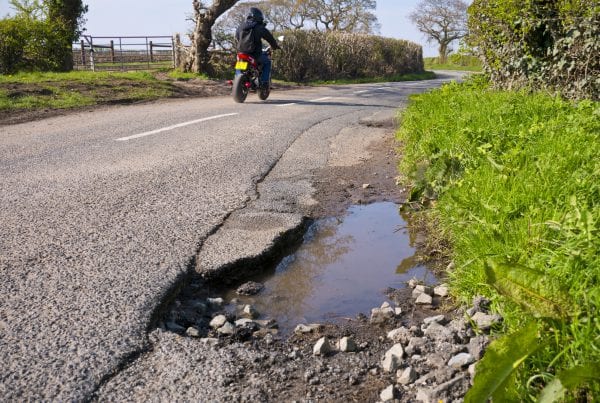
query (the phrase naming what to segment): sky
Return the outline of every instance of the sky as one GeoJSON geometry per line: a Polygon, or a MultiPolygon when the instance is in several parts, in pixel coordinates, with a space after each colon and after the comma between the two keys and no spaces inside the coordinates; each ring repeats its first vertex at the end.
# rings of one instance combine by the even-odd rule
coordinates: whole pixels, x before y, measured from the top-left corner
{"type": "MultiPolygon", "coordinates": [[[[85,25],[86,34],[94,36],[132,36],[136,35],[145,36],[172,35],[176,33],[186,33],[190,28],[190,22],[185,19],[192,13],[192,0],[167,0],[163,1],[133,0],[84,0],[84,4],[88,4],[89,10],[85,16],[87,21],[85,25]]],[[[423,46],[424,56],[428,57],[437,55],[435,44],[428,44],[425,37],[418,31],[408,19],[408,15],[415,10],[420,0],[377,0],[377,8],[375,12],[381,26],[380,35],[388,37],[409,40],[423,46]]],[[[0,0],[0,17],[4,17],[11,11],[8,0],[0,0]]]]}

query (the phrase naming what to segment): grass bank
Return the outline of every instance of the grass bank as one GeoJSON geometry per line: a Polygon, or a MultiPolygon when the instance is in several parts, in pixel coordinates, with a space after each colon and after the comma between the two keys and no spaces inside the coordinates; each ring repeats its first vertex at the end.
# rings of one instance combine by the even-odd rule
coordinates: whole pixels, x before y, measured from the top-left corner
{"type": "Polygon", "coordinates": [[[464,84],[452,84],[435,91],[414,97],[403,117],[398,137],[405,147],[400,169],[412,184],[411,199],[431,205],[423,213],[441,237],[451,245],[450,257],[456,267],[449,275],[453,292],[458,299],[468,303],[474,295],[484,295],[492,299],[493,309],[504,316],[503,328],[498,330],[500,338],[489,348],[477,369],[475,384],[466,401],[484,401],[492,395],[495,401],[533,401],[537,398],[593,401],[600,398],[600,316],[600,145],[600,104],[587,101],[574,104],[544,95],[489,90],[484,82],[471,82],[464,84]]]}
{"type": "Polygon", "coordinates": [[[105,103],[117,103],[156,99],[171,96],[173,92],[172,86],[169,82],[158,80],[154,75],[146,72],[117,73],[80,71],[65,73],[21,73],[13,75],[0,75],[0,111],[49,108],[54,109],[66,109],[105,103]]]}

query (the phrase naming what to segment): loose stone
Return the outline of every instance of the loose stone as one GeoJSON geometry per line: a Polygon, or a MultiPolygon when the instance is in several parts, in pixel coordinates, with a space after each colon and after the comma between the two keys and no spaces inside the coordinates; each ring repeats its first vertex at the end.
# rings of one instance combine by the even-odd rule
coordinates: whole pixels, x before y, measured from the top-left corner
{"type": "Polygon", "coordinates": [[[371,311],[371,315],[370,322],[373,324],[382,324],[387,322],[395,317],[395,313],[394,309],[389,306],[385,308],[373,308],[371,311]]]}
{"type": "Polygon", "coordinates": [[[217,329],[217,332],[224,335],[230,335],[234,333],[235,332],[235,328],[234,325],[229,322],[226,322],[225,324],[217,329]]]}
{"type": "Polygon", "coordinates": [[[397,382],[403,385],[407,385],[413,383],[417,378],[417,374],[412,367],[408,367],[403,370],[398,370],[397,373],[397,382]]]}
{"type": "Polygon", "coordinates": [[[445,285],[441,285],[434,288],[434,295],[442,297],[445,297],[449,295],[449,290],[447,286],[445,285]]]}
{"type": "Polygon", "coordinates": [[[382,402],[387,402],[392,401],[395,399],[399,398],[400,396],[399,392],[394,385],[390,385],[380,393],[380,398],[382,402]]]}
{"type": "Polygon", "coordinates": [[[252,305],[245,305],[243,308],[242,313],[245,317],[253,319],[257,318],[260,315],[252,305]]]}
{"type": "Polygon", "coordinates": [[[349,337],[343,337],[339,342],[339,350],[342,352],[353,352],[357,351],[357,346],[353,339],[349,337]]]}
{"type": "Polygon", "coordinates": [[[211,328],[216,329],[217,329],[223,326],[227,321],[227,319],[225,315],[217,315],[211,320],[209,324],[211,328]]]}
{"type": "Polygon", "coordinates": [[[470,319],[476,324],[477,328],[483,331],[487,331],[488,330],[495,325],[501,322],[502,319],[500,315],[489,315],[482,312],[476,312],[470,319]]]}
{"type": "Polygon", "coordinates": [[[242,318],[235,321],[235,326],[238,327],[251,327],[258,326],[252,319],[246,318],[242,318]]]}
{"type": "Polygon", "coordinates": [[[468,365],[469,365],[475,361],[474,357],[470,354],[466,353],[460,353],[453,357],[452,357],[448,363],[448,367],[449,366],[453,368],[459,369],[468,365]]]}
{"type": "Polygon", "coordinates": [[[438,315],[436,316],[428,317],[422,320],[425,325],[428,325],[434,322],[440,324],[444,324],[445,320],[445,316],[443,315],[438,315]]]}
{"type": "Polygon", "coordinates": [[[313,349],[313,355],[319,355],[323,356],[326,355],[332,351],[332,348],[327,338],[325,337],[321,337],[314,346],[313,349]]]}
{"type": "Polygon", "coordinates": [[[198,329],[194,327],[189,327],[186,331],[186,335],[190,337],[200,337],[200,333],[198,329]]]}
{"type": "Polygon", "coordinates": [[[397,343],[401,343],[404,344],[408,343],[408,342],[412,336],[410,330],[405,328],[406,327],[399,327],[401,328],[394,329],[387,333],[387,338],[397,343]]]}
{"type": "Polygon", "coordinates": [[[299,334],[307,333],[311,333],[317,331],[319,331],[322,327],[322,325],[318,324],[311,324],[307,325],[303,324],[298,324],[300,325],[297,325],[294,331],[296,333],[301,333],[299,334]]]}
{"type": "Polygon", "coordinates": [[[421,293],[424,293],[431,296],[432,294],[433,296],[433,290],[431,287],[423,285],[417,285],[414,290],[421,293]]]}
{"type": "Polygon", "coordinates": [[[430,295],[423,293],[421,293],[416,299],[415,303],[421,305],[430,305],[433,303],[433,299],[430,295]]]}
{"type": "Polygon", "coordinates": [[[396,371],[400,364],[403,356],[404,355],[404,351],[401,344],[395,344],[385,353],[384,358],[382,362],[382,366],[383,370],[389,373],[396,371]]]}

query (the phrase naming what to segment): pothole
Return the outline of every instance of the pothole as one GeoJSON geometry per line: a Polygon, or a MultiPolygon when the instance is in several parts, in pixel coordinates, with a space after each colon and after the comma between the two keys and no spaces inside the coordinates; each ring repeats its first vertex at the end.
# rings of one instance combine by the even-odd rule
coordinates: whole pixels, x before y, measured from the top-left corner
{"type": "Polygon", "coordinates": [[[437,284],[436,276],[415,259],[415,248],[406,228],[407,224],[395,203],[384,202],[367,205],[352,205],[342,218],[329,218],[318,220],[310,227],[304,238],[304,242],[296,252],[285,257],[272,272],[252,279],[263,284],[265,288],[255,296],[238,295],[235,289],[226,290],[221,296],[226,300],[239,304],[250,304],[263,315],[278,322],[281,332],[287,333],[300,323],[320,323],[355,317],[359,314],[368,314],[371,308],[379,305],[389,287],[398,289],[406,287],[407,280],[416,278],[427,284],[437,284]]]}
{"type": "Polygon", "coordinates": [[[213,282],[207,284],[198,277],[180,294],[169,316],[163,323],[167,328],[182,333],[190,326],[200,329],[202,334],[209,334],[208,323],[218,310],[222,312],[233,322],[245,316],[242,309],[249,304],[261,319],[276,321],[280,334],[289,334],[299,323],[311,323],[336,322],[362,314],[368,315],[372,307],[380,305],[390,288],[399,289],[405,288],[408,280],[415,278],[425,284],[434,285],[439,281],[430,270],[416,259],[414,243],[407,228],[407,223],[396,203],[380,202],[367,205],[356,205],[349,207],[345,215],[316,220],[308,229],[299,248],[288,254],[269,270],[242,280],[258,282],[264,286],[258,294],[250,296],[237,294],[237,287],[221,288],[213,282]],[[206,309],[216,302],[206,303],[208,296],[221,300],[214,309],[206,309]]]}

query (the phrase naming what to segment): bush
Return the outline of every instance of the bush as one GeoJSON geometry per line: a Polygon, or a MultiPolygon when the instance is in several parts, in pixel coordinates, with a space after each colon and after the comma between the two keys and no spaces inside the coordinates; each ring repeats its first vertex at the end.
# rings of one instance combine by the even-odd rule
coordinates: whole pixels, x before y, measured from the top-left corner
{"type": "Polygon", "coordinates": [[[526,2],[515,0],[475,0],[469,9],[469,44],[478,51],[485,69],[490,75],[496,86],[502,88],[528,87],[556,91],[569,98],[587,98],[599,100],[600,94],[600,4],[586,0],[562,0],[549,2],[544,0],[531,0],[526,2]]]}
{"type": "Polygon", "coordinates": [[[411,42],[369,35],[336,32],[328,33],[299,30],[284,33],[283,52],[275,52],[274,56],[276,65],[275,74],[286,81],[302,82],[314,80],[327,80],[384,77],[388,77],[411,73],[424,72],[422,53],[422,48],[418,45],[411,42]]]}
{"type": "Polygon", "coordinates": [[[14,17],[0,20],[0,73],[7,74],[22,70],[29,71],[54,71],[62,69],[65,58],[71,55],[71,48],[64,45],[70,41],[65,41],[65,37],[69,35],[63,23],[59,21],[41,20],[24,17],[14,17]]]}

